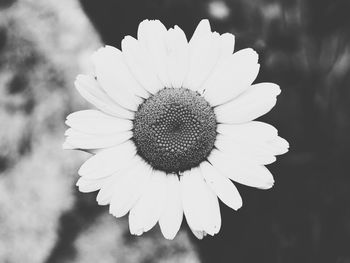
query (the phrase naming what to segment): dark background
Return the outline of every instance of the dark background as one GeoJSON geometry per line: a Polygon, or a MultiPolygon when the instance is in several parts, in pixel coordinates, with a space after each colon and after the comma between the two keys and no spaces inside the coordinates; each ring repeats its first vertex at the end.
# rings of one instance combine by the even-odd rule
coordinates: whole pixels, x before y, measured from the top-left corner
{"type": "MultiPolygon", "coordinates": [[[[264,191],[238,185],[244,204],[237,213],[221,205],[223,224],[220,233],[214,237],[208,237],[200,242],[189,234],[190,242],[196,249],[200,262],[277,263],[350,263],[350,176],[349,172],[350,146],[350,0],[225,0],[218,1],[182,0],[80,0],[81,6],[101,38],[101,42],[118,47],[125,34],[135,36],[138,24],[144,19],[159,19],[168,27],[179,25],[190,38],[198,22],[203,18],[209,18],[213,29],[219,33],[230,32],[236,35],[236,50],[252,46],[259,54],[261,67],[257,82],[267,81],[279,84],[282,90],[275,108],[261,119],[277,127],[280,135],[288,140],[291,146],[289,153],[279,157],[277,162],[268,166],[275,178],[275,186],[270,190],[264,191]]],[[[74,262],[77,253],[74,243],[81,232],[102,214],[107,214],[107,208],[98,207],[94,200],[96,194],[81,194],[71,185],[75,202],[73,206],[58,215],[58,237],[47,254],[46,262],[74,262]]],[[[21,110],[27,114],[36,104],[26,100],[34,87],[21,83],[24,77],[18,77],[17,82],[11,86],[17,94],[16,87],[25,86],[24,101],[21,110]]],[[[141,256],[135,261],[120,259],[114,262],[166,262],[158,260],[164,256],[157,254],[141,256]]],[[[61,103],[65,109],[56,120],[63,122],[64,114],[77,107],[69,97],[61,103]]],[[[8,36],[8,27],[0,28],[0,49],[5,46],[8,36]]],[[[11,168],[11,158],[2,155],[0,165],[5,173],[11,168]]],[[[139,239],[149,239],[156,243],[164,242],[156,236],[157,228],[139,239]]],[[[57,86],[72,86],[69,77],[66,84],[62,79],[54,80],[57,86]]],[[[123,239],[126,244],[138,242],[126,232],[123,239]]],[[[1,8],[11,8],[12,1],[0,1],[1,8]]],[[[177,251],[189,249],[190,245],[178,239],[182,246],[177,251]]],[[[30,147],[31,143],[24,143],[22,151],[33,151],[30,147]]],[[[138,250],[142,251],[142,247],[131,246],[129,253],[138,250]]],[[[23,71],[28,71],[34,61],[24,66],[23,71]]],[[[73,177],[76,170],[70,169],[70,176],[73,177]]],[[[8,257],[3,257],[10,262],[17,262],[8,257]]],[[[65,97],[64,90],[58,96],[65,97]]],[[[167,243],[166,250],[173,244],[167,243]]],[[[12,158],[17,160],[21,154],[12,158]]],[[[84,36],[77,34],[76,39],[84,36]]],[[[188,262],[179,260],[170,262],[188,262]]],[[[184,222],[183,229],[188,228],[184,222]]],[[[100,259],[102,263],[108,260],[100,259]]]]}

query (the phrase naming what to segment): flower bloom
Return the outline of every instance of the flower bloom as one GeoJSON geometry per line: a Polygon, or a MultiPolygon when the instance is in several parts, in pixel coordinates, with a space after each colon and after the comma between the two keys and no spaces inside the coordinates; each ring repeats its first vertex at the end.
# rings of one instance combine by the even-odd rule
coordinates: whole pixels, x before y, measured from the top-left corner
{"type": "Polygon", "coordinates": [[[82,165],[78,172],[80,176],[77,185],[81,192],[99,191],[96,199],[99,205],[109,205],[109,212],[117,218],[129,214],[129,227],[132,234],[139,235],[151,229],[158,223],[165,238],[173,239],[179,230],[184,214],[187,222],[194,235],[200,239],[207,234],[216,235],[222,226],[218,199],[235,211],[242,206],[242,198],[231,180],[246,185],[262,189],[270,189],[274,183],[274,178],[265,166],[275,161],[277,155],[287,152],[289,146],[287,141],[278,136],[276,128],[268,124],[253,120],[266,113],[275,105],[280,89],[278,85],[271,83],[252,84],[259,71],[258,54],[250,48],[233,53],[235,40],[233,34],[212,32],[208,20],[201,20],[191,39],[187,41],[185,34],[178,26],[167,30],[161,22],[145,20],[139,24],[137,39],[127,35],[123,40],[121,50],[108,46],[99,49],[92,57],[96,75],[78,75],[75,85],[80,94],[98,109],[74,112],[67,117],[66,124],[71,127],[66,131],[65,149],[79,149],[91,152],[93,156],[82,165]]]}

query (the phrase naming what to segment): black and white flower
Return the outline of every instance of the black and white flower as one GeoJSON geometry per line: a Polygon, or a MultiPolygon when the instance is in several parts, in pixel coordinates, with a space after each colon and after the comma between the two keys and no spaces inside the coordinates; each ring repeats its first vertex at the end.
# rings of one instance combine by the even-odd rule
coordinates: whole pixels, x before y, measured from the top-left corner
{"type": "Polygon", "coordinates": [[[288,152],[288,142],[277,135],[277,130],[271,125],[254,120],[272,109],[280,92],[279,86],[272,83],[252,84],[259,71],[258,54],[250,48],[234,52],[235,40],[233,34],[212,32],[208,21],[202,19],[189,42],[182,30],[177,26],[167,30],[161,22],[144,20],[139,26],[137,39],[127,35],[123,40],[121,50],[108,46],[99,49],[93,56],[95,75],[78,75],[75,85],[81,95],[98,109],[74,112],[67,117],[66,124],[71,127],[66,131],[65,149],[82,149],[95,154],[79,168],[80,178],[77,183],[81,192],[99,191],[96,202],[101,205],[109,205],[109,210],[116,218],[129,214],[130,233],[140,235],[154,227],[158,221],[165,239],[173,239],[179,230],[184,215],[189,226],[196,237],[201,238],[207,234],[214,235],[220,231],[221,219],[218,198],[235,211],[242,206],[242,199],[231,179],[241,184],[263,189],[271,188],[274,183],[273,177],[265,165],[275,162],[276,156],[288,152]]]}

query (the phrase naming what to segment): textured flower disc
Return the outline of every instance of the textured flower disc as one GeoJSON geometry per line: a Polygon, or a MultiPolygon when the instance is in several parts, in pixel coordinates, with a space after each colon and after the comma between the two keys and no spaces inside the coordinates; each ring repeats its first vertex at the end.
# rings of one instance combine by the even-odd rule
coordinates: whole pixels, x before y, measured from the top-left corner
{"type": "Polygon", "coordinates": [[[209,155],[214,146],[216,135],[216,118],[213,110],[203,97],[199,93],[186,89],[165,88],[154,95],[141,104],[135,115],[133,132],[133,136],[139,155],[155,168],[170,173],[179,173],[197,166],[209,155]]]}

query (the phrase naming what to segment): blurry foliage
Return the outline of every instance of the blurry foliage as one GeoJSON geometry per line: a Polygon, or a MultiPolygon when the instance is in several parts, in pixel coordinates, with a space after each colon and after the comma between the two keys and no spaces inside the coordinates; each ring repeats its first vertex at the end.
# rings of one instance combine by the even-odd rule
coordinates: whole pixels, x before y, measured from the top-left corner
{"type": "Polygon", "coordinates": [[[350,178],[348,168],[350,152],[350,18],[350,0],[220,0],[216,6],[229,9],[226,17],[218,17],[219,12],[208,9],[214,1],[184,0],[129,0],[107,0],[102,3],[94,0],[80,0],[83,6],[106,44],[110,44],[119,47],[123,37],[129,34],[136,36],[137,25],[144,19],[159,19],[169,27],[176,24],[183,28],[189,38],[200,18],[210,18],[213,29],[221,33],[229,31],[236,35],[236,49],[251,47],[258,51],[260,57],[261,71],[256,82],[266,81],[277,82],[281,87],[282,93],[274,110],[260,119],[273,124],[279,129],[281,136],[287,138],[291,145],[290,152],[269,167],[275,176],[276,182],[274,189],[267,191],[260,191],[239,185],[245,204],[239,212],[235,213],[222,206],[223,226],[218,236],[198,242],[203,262],[279,262],[283,263],[338,262],[350,262],[350,178]]]}

